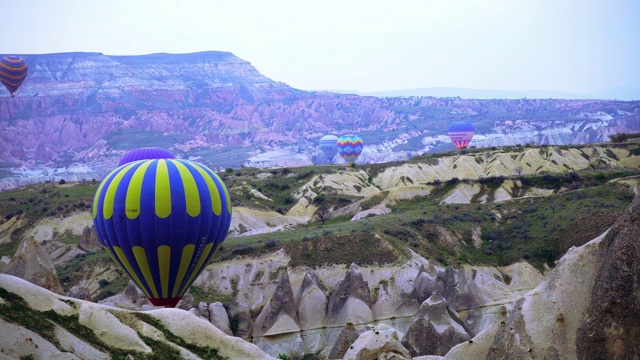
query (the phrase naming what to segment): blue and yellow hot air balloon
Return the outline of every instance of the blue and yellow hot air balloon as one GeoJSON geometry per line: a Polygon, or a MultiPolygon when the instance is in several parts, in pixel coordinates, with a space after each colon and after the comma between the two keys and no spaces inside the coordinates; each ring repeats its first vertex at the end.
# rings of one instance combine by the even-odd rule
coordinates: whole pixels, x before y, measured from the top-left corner
{"type": "Polygon", "coordinates": [[[208,168],[196,162],[176,159],[155,159],[130,162],[115,169],[102,181],[95,194],[93,205],[93,220],[99,240],[112,258],[140,288],[155,306],[174,307],[192,283],[202,271],[226,237],[231,221],[231,203],[228,191],[220,178],[208,168]]]}
{"type": "Polygon", "coordinates": [[[12,97],[24,81],[28,73],[28,67],[25,61],[21,57],[15,56],[6,56],[1,58],[0,59],[0,81],[9,91],[12,97]]]}
{"type": "Polygon", "coordinates": [[[172,153],[165,149],[157,147],[142,147],[130,151],[125,154],[121,159],[117,165],[120,166],[125,164],[131,162],[139,160],[156,159],[172,159],[176,157],[172,153]]]}
{"type": "Polygon", "coordinates": [[[357,159],[361,153],[363,149],[364,145],[363,139],[359,136],[355,135],[346,135],[340,137],[337,143],[338,151],[344,160],[349,164],[353,164],[357,159]]]}

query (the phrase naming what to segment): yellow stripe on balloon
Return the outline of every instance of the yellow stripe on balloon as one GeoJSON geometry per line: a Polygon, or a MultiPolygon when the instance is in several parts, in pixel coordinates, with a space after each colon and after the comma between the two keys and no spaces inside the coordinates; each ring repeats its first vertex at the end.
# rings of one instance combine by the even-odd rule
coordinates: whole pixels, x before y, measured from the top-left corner
{"type": "Polygon", "coordinates": [[[159,159],[156,172],[155,193],[155,212],[158,217],[163,218],[167,218],[171,213],[171,192],[170,183],[167,165],[165,159],[159,159]]]}
{"type": "Polygon", "coordinates": [[[105,219],[109,219],[112,217],[114,209],[113,210],[115,196],[118,186],[121,180],[124,176],[136,163],[131,163],[131,164],[122,169],[123,170],[118,171],[113,180],[109,185],[106,192],[103,204],[103,213],[105,219]]]}
{"type": "Polygon", "coordinates": [[[109,248],[105,246],[104,248],[110,257],[117,266],[118,268],[124,272],[126,271],[122,264],[118,261],[112,252],[109,248]]]}
{"type": "Polygon", "coordinates": [[[199,216],[201,208],[199,192],[194,178],[188,168],[178,161],[171,162],[176,166],[178,170],[183,184],[186,206],[187,214],[193,217],[199,216]]]}
{"type": "Polygon", "coordinates": [[[98,203],[99,197],[104,186],[113,176],[117,172],[113,171],[101,182],[97,190],[96,194],[94,198],[93,211],[93,217],[95,218],[97,217],[98,209],[98,203]]]}
{"type": "Polygon", "coordinates": [[[152,275],[151,274],[150,268],[147,260],[146,253],[143,247],[139,246],[133,246],[132,249],[133,254],[146,282],[149,286],[154,298],[159,298],[152,275]]]}
{"type": "Polygon", "coordinates": [[[227,211],[228,211],[230,215],[232,211],[231,208],[231,202],[229,194],[227,189],[223,182],[217,174],[213,173],[213,174],[219,182],[225,194],[226,201],[227,205],[227,211]]]}
{"type": "Polygon", "coordinates": [[[168,295],[168,289],[170,269],[170,260],[171,250],[169,246],[165,245],[160,245],[157,250],[158,256],[158,262],[159,270],[162,292],[162,297],[167,299],[168,295]]]}
{"type": "MultiPolygon", "coordinates": [[[[193,271],[185,284],[191,284],[197,274],[199,274],[200,270],[211,251],[211,249],[214,244],[213,242],[206,245],[193,271]]],[[[185,286],[180,293],[179,296],[182,296],[186,291],[188,287],[185,286]]]]}
{"type": "Polygon", "coordinates": [[[182,253],[178,272],[173,289],[171,298],[177,297],[178,291],[181,285],[185,275],[191,262],[195,248],[195,244],[189,244],[185,246],[184,245],[182,253]]]}
{"type": "Polygon", "coordinates": [[[212,210],[215,215],[221,215],[221,206],[222,208],[221,202],[220,195],[214,181],[211,177],[200,165],[201,164],[193,163],[192,164],[201,175],[204,179],[207,185],[211,199],[212,203],[212,210]]]}
{"type": "Polygon", "coordinates": [[[142,283],[128,261],[122,249],[116,246],[113,247],[113,248],[118,258],[126,269],[128,274],[131,276],[138,286],[144,293],[149,299],[151,297],[146,288],[142,283]]]}
{"type": "Polygon", "coordinates": [[[130,219],[134,219],[138,217],[140,213],[140,203],[142,187],[142,183],[147,169],[152,162],[153,161],[146,161],[142,163],[134,173],[132,177],[127,190],[126,199],[126,216],[130,219]]]}

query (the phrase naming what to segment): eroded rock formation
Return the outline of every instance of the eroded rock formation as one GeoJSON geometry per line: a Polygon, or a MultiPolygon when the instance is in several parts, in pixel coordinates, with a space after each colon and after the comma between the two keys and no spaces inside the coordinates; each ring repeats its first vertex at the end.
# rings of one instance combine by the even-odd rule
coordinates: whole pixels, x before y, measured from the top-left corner
{"type": "Polygon", "coordinates": [[[32,283],[60,294],[65,293],[59,280],[53,263],[49,255],[34,238],[30,237],[23,240],[5,270],[7,274],[19,277],[32,283]]]}
{"type": "Polygon", "coordinates": [[[558,359],[635,359],[640,353],[640,299],[637,295],[640,287],[640,198],[636,196],[632,204],[611,229],[592,241],[578,248],[571,248],[561,259],[546,279],[513,305],[508,312],[467,343],[459,344],[446,354],[445,359],[467,359],[472,349],[490,359],[523,358],[558,359]]]}
{"type": "Polygon", "coordinates": [[[364,278],[357,265],[351,264],[345,277],[336,287],[329,300],[327,315],[327,325],[332,326],[343,326],[347,322],[351,322],[355,324],[370,323],[373,319],[371,308],[373,304],[368,283],[364,278]]]}
{"type": "Polygon", "coordinates": [[[436,290],[435,293],[423,302],[417,315],[402,340],[402,345],[410,352],[412,356],[431,355],[444,355],[454,346],[470,338],[463,327],[452,319],[447,310],[447,303],[444,297],[440,296],[436,290]]]}
{"type": "Polygon", "coordinates": [[[270,300],[265,306],[254,322],[253,336],[275,335],[283,333],[299,332],[300,328],[298,322],[297,308],[287,270],[285,267],[278,276],[277,285],[275,290],[270,300]]]}

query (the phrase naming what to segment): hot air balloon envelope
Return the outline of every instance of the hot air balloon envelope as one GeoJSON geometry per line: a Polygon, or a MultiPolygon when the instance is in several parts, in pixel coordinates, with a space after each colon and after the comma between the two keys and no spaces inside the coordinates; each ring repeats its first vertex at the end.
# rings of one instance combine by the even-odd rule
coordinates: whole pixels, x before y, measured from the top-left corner
{"type": "Polygon", "coordinates": [[[362,152],[364,144],[363,139],[356,135],[347,135],[340,137],[337,143],[338,150],[343,159],[349,164],[355,163],[357,159],[362,152]]]}
{"type": "Polygon", "coordinates": [[[467,122],[453,122],[448,128],[448,134],[451,140],[456,146],[459,149],[465,148],[472,139],[474,135],[474,128],[472,124],[467,122]]]}
{"type": "Polygon", "coordinates": [[[169,151],[162,148],[154,147],[144,147],[136,149],[130,151],[124,155],[118,164],[120,166],[125,164],[131,162],[139,160],[158,159],[172,159],[176,157],[169,151]]]}
{"type": "Polygon", "coordinates": [[[330,161],[332,160],[338,151],[337,143],[338,141],[338,137],[333,135],[327,135],[322,137],[319,141],[319,145],[320,149],[327,159],[330,161]]]}
{"type": "Polygon", "coordinates": [[[2,82],[12,96],[18,89],[24,81],[28,73],[28,67],[25,61],[21,57],[13,56],[7,56],[0,59],[0,82],[2,82]]]}
{"type": "Polygon", "coordinates": [[[223,241],[229,229],[231,218],[231,204],[229,194],[222,180],[208,168],[196,162],[174,159],[156,159],[128,163],[114,170],[102,181],[95,194],[93,205],[93,220],[99,240],[113,260],[119,265],[140,288],[154,305],[171,307],[175,306],[191,284],[202,271],[223,241]]]}

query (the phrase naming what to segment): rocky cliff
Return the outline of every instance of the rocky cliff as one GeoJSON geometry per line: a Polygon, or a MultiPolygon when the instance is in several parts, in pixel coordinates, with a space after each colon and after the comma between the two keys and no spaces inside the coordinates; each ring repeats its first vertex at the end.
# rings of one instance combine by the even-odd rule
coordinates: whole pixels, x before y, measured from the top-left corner
{"type": "Polygon", "coordinates": [[[513,308],[469,342],[456,345],[443,359],[485,358],[490,359],[520,358],[537,359],[636,359],[640,353],[640,314],[638,310],[640,303],[637,292],[640,275],[638,246],[640,198],[636,197],[634,202],[609,231],[579,248],[572,248],[560,261],[557,266],[542,283],[515,303],[513,308]]]}
{"type": "Polygon", "coordinates": [[[235,337],[227,336],[210,323],[186,311],[178,309],[165,309],[142,312],[135,312],[56,295],[21,279],[7,275],[0,275],[0,326],[2,330],[0,337],[0,354],[3,358],[68,359],[154,358],[161,357],[176,359],[274,359],[255,346],[235,337]]]}
{"type": "Polygon", "coordinates": [[[640,132],[640,102],[584,100],[469,100],[454,98],[381,98],[297,90],[261,75],[250,63],[226,52],[205,52],[190,54],[156,54],[140,56],[111,56],[98,53],[67,53],[24,56],[30,66],[30,74],[15,98],[0,96],[0,159],[2,163],[0,189],[12,188],[21,184],[64,178],[70,180],[101,178],[109,172],[127,150],[142,146],[162,146],[182,157],[196,159],[214,168],[247,166],[262,167],[300,166],[318,162],[317,139],[326,134],[359,133],[365,140],[365,149],[358,162],[363,163],[403,160],[414,155],[453,148],[446,135],[446,128],[451,121],[469,121],[477,125],[476,137],[471,145],[482,147],[530,143],[545,144],[581,144],[608,140],[607,136],[617,132],[640,132]]]}

